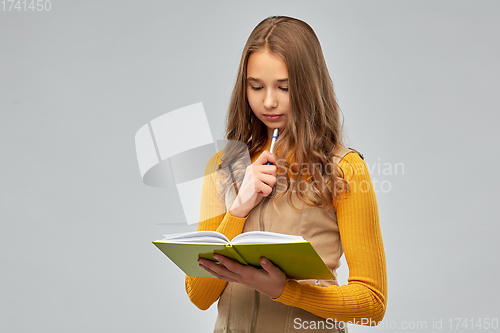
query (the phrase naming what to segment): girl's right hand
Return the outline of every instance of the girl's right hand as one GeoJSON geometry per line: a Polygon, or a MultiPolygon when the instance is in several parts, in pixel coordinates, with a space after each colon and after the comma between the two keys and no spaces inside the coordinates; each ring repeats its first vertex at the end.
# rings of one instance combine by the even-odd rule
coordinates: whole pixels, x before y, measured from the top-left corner
{"type": "Polygon", "coordinates": [[[272,191],[273,187],[276,183],[277,173],[276,161],[273,154],[268,151],[264,151],[254,163],[247,167],[243,181],[241,185],[237,196],[230,208],[229,212],[232,216],[242,218],[248,215],[251,210],[261,202],[263,198],[268,196],[272,191]],[[271,165],[267,165],[267,161],[271,163],[271,165]]]}

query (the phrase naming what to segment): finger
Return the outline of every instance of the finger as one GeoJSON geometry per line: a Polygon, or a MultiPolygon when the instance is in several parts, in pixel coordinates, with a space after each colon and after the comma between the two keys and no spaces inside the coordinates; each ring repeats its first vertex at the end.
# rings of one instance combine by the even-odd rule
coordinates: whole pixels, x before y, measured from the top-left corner
{"type": "Polygon", "coordinates": [[[200,263],[199,266],[204,269],[211,274],[217,278],[221,280],[223,280],[227,282],[238,282],[238,281],[226,276],[220,274],[214,271],[200,263]]]}
{"type": "Polygon", "coordinates": [[[214,264],[216,263],[212,260],[207,259],[203,258],[198,258],[198,263],[202,264],[203,266],[210,267],[210,265],[214,264]]]}
{"type": "Polygon", "coordinates": [[[274,165],[257,165],[252,167],[254,167],[254,172],[255,170],[257,174],[265,174],[272,175],[276,177],[277,173],[277,167],[274,165]]]}
{"type": "Polygon", "coordinates": [[[240,272],[244,271],[244,270],[247,266],[243,265],[236,261],[228,258],[222,255],[220,255],[216,254],[212,256],[217,260],[230,272],[237,276],[237,277],[234,278],[240,278],[241,276],[240,272]]]}
{"type": "Polygon", "coordinates": [[[256,193],[261,196],[264,197],[266,197],[272,193],[272,189],[274,188],[264,183],[260,183],[256,188],[256,193]]]}
{"type": "Polygon", "coordinates": [[[265,184],[271,187],[272,187],[275,185],[276,181],[276,177],[272,175],[262,174],[257,178],[257,181],[261,181],[260,182],[265,184]]]}
{"type": "Polygon", "coordinates": [[[213,261],[206,259],[199,258],[198,261],[201,267],[205,268],[210,270],[210,272],[215,272],[218,276],[222,276],[227,278],[236,279],[236,274],[227,269],[222,263],[219,264],[213,261]]]}
{"type": "Polygon", "coordinates": [[[262,257],[260,261],[260,263],[262,267],[270,276],[274,277],[278,277],[283,275],[284,273],[269,260],[267,258],[263,257],[262,257]]]}
{"type": "Polygon", "coordinates": [[[273,154],[272,154],[268,151],[263,151],[259,157],[255,162],[256,164],[261,165],[266,165],[268,161],[269,162],[272,164],[277,165],[276,160],[273,154]]]}
{"type": "Polygon", "coordinates": [[[228,271],[226,267],[220,263],[215,262],[211,260],[199,258],[198,261],[200,266],[203,266],[203,268],[207,268],[219,274],[219,275],[223,275],[227,276],[233,274],[232,272],[228,271]]]}
{"type": "Polygon", "coordinates": [[[258,280],[258,277],[263,274],[262,270],[254,267],[241,264],[238,262],[222,256],[216,254],[220,260],[220,262],[224,264],[228,270],[235,274],[230,277],[234,279],[238,282],[253,288],[255,289],[255,284],[258,280]]]}
{"type": "Polygon", "coordinates": [[[269,178],[268,183],[264,182],[258,182],[255,186],[255,192],[262,196],[266,197],[271,194],[276,183],[276,180],[270,179],[269,178]]]}
{"type": "Polygon", "coordinates": [[[266,155],[268,159],[268,163],[269,162],[274,165],[277,165],[277,163],[274,153],[268,152],[270,151],[264,151],[269,154],[266,155]]]}

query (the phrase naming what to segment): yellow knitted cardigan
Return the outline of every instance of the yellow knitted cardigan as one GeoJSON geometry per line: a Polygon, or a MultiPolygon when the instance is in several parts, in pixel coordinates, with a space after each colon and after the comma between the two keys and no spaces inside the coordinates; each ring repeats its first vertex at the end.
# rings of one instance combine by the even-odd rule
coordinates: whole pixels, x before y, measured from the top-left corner
{"type": "MultiPolygon", "coordinates": [[[[387,301],[387,287],[386,264],[375,194],[366,165],[357,153],[348,153],[339,164],[344,173],[344,179],[348,181],[350,190],[344,195],[345,199],[335,201],[334,205],[345,257],[349,268],[348,285],[321,287],[298,283],[289,279],[281,296],[272,300],[291,306],[298,307],[321,317],[357,324],[372,325],[381,321],[385,314],[387,301]]],[[[217,300],[228,282],[212,278],[186,277],[185,288],[190,299],[199,309],[206,310],[217,300]]],[[[198,230],[214,230],[225,234],[230,240],[242,232],[246,218],[236,218],[227,213],[213,217],[210,211],[202,211],[198,230]]],[[[217,192],[210,181],[203,186],[202,199],[217,192]]],[[[214,172],[218,161],[213,157],[207,164],[206,172],[214,172]]],[[[254,162],[260,154],[254,154],[251,161],[254,162]]],[[[263,149],[269,149],[269,144],[263,149]]]]}

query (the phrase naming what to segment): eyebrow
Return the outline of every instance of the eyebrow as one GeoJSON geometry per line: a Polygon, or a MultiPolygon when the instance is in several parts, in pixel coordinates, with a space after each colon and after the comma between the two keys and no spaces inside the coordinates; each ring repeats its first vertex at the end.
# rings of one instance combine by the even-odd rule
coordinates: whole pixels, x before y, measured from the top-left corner
{"type": "MultiPolygon", "coordinates": [[[[256,78],[252,77],[247,77],[247,81],[257,82],[261,82],[261,79],[256,78]]],[[[277,82],[282,83],[288,82],[288,78],[283,78],[285,79],[278,79],[277,82]]]]}

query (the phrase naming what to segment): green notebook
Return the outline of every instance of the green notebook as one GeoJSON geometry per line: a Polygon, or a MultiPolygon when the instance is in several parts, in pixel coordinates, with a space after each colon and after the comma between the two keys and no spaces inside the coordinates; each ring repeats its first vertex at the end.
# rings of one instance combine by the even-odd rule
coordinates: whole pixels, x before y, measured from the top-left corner
{"type": "Polygon", "coordinates": [[[260,268],[260,258],[265,257],[282,270],[289,278],[298,279],[333,279],[334,275],[319,256],[311,244],[300,236],[289,235],[269,232],[255,231],[240,234],[230,241],[223,234],[213,231],[199,231],[189,233],[166,235],[164,239],[152,242],[189,276],[202,277],[215,277],[198,265],[198,257],[209,259],[215,261],[212,255],[218,253],[238,261],[243,264],[260,268]]]}

